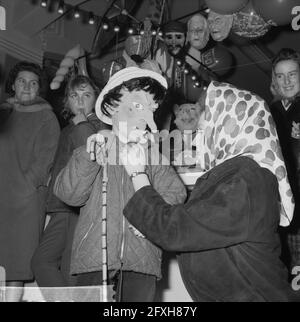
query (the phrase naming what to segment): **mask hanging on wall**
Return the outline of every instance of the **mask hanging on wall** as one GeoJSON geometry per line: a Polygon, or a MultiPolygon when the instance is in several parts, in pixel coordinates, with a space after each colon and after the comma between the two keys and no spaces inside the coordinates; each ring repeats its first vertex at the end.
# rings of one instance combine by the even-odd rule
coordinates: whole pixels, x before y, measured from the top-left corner
{"type": "Polygon", "coordinates": [[[185,44],[186,36],[185,37],[186,31],[186,25],[183,23],[175,21],[170,21],[169,23],[165,25],[163,29],[164,33],[164,41],[167,47],[169,53],[173,56],[178,57],[182,54],[182,50],[185,44]]]}
{"type": "Polygon", "coordinates": [[[209,40],[209,33],[208,24],[206,18],[200,14],[196,14],[198,15],[195,15],[189,20],[187,24],[188,28],[187,35],[187,42],[189,42],[191,46],[192,47],[199,50],[205,48],[209,40]]]}
{"type": "Polygon", "coordinates": [[[222,41],[227,38],[229,34],[232,27],[233,21],[233,15],[223,15],[210,11],[208,15],[208,24],[210,32],[211,37],[216,41],[222,41]]]}

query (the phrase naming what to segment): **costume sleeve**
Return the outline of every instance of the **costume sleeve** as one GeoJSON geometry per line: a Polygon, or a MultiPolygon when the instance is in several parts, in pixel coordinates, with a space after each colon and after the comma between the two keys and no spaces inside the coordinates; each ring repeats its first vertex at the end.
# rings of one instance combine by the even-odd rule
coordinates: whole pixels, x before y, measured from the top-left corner
{"type": "Polygon", "coordinates": [[[33,153],[31,166],[27,173],[31,181],[37,187],[42,186],[46,186],[50,177],[50,173],[53,162],[59,139],[60,130],[58,122],[54,113],[50,111],[47,111],[46,116],[43,121],[35,141],[34,149],[33,153]]]}
{"type": "Polygon", "coordinates": [[[97,132],[94,126],[90,123],[86,121],[78,124],[74,127],[70,136],[73,144],[73,147],[74,149],[86,144],[87,138],[93,134],[97,132]]]}
{"type": "Polygon", "coordinates": [[[54,194],[63,201],[67,204],[71,206],[83,206],[88,199],[95,179],[101,167],[95,162],[90,161],[90,155],[85,151],[85,146],[82,146],[76,149],[75,149],[71,158],[65,167],[61,170],[56,179],[53,190],[54,194]]]}
{"type": "Polygon", "coordinates": [[[152,181],[154,189],[160,194],[164,201],[172,205],[185,202],[187,196],[186,189],[183,183],[180,178],[177,174],[172,166],[152,166],[152,181]]]}
{"type": "Polygon", "coordinates": [[[62,168],[66,165],[72,154],[71,145],[68,133],[69,133],[68,128],[69,127],[65,127],[61,132],[57,149],[51,174],[51,178],[48,189],[46,208],[47,213],[68,212],[72,212],[72,209],[63,202],[53,194],[53,188],[55,180],[58,174],[62,168]]]}
{"type": "Polygon", "coordinates": [[[198,192],[196,186],[189,200],[186,204],[174,205],[172,206],[166,203],[158,193],[151,186],[147,186],[137,191],[127,204],[124,210],[124,214],[127,218],[145,237],[165,250],[181,252],[197,251],[221,248],[237,244],[246,240],[248,235],[249,206],[247,184],[243,178],[235,178],[234,180],[223,182],[211,190],[201,195],[198,192]]]}
{"type": "Polygon", "coordinates": [[[74,208],[70,207],[63,202],[53,194],[53,189],[55,180],[58,174],[67,164],[72,155],[73,151],[74,150],[79,147],[85,145],[88,137],[96,132],[96,130],[93,125],[88,122],[82,122],[78,124],[71,126],[69,124],[70,130],[66,127],[61,133],[52,173],[52,176],[49,187],[49,191],[47,201],[47,213],[60,212],[74,212],[74,208]]]}

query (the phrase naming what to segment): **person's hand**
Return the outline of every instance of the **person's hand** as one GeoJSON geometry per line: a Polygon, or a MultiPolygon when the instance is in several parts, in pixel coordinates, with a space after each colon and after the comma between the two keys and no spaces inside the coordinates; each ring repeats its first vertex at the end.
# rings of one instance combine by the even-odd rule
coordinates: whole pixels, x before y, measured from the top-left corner
{"type": "Polygon", "coordinates": [[[101,133],[97,133],[90,136],[87,140],[86,150],[90,155],[91,162],[92,161],[96,161],[100,165],[104,165],[107,161],[107,155],[106,138],[101,133]]]}
{"type": "Polygon", "coordinates": [[[292,129],[291,136],[296,139],[300,139],[300,123],[297,123],[293,121],[292,124],[292,129]]]}
{"type": "Polygon", "coordinates": [[[80,109],[76,115],[72,118],[72,122],[76,125],[82,122],[88,121],[87,120],[86,116],[84,112],[84,111],[80,109]]]}
{"type": "Polygon", "coordinates": [[[129,176],[130,176],[135,172],[145,172],[146,158],[144,149],[140,144],[136,143],[128,143],[128,144],[124,146],[120,154],[120,158],[121,164],[123,164],[129,176]]]}

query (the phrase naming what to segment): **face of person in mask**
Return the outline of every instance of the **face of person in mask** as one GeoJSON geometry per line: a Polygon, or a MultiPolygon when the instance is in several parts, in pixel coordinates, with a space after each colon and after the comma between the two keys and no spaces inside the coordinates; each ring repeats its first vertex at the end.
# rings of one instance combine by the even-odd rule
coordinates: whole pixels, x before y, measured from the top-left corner
{"type": "Polygon", "coordinates": [[[202,15],[195,15],[189,20],[188,25],[187,40],[191,45],[193,47],[199,50],[203,49],[207,44],[209,40],[209,33],[207,21],[202,15]]]}
{"type": "Polygon", "coordinates": [[[153,118],[153,114],[158,107],[158,104],[154,100],[154,96],[151,94],[143,90],[134,90],[130,92],[126,89],[123,89],[119,92],[122,96],[117,104],[118,106],[114,108],[114,113],[112,116],[112,121],[113,131],[119,138],[122,143],[135,142],[145,143],[147,133],[146,128],[148,126],[150,130],[155,132],[157,129],[153,118]]]}
{"type": "Polygon", "coordinates": [[[274,80],[278,94],[284,98],[289,99],[293,98],[297,94],[300,92],[300,75],[299,64],[295,60],[289,59],[291,60],[285,60],[279,61],[276,65],[274,69],[274,80]]]}
{"type": "Polygon", "coordinates": [[[208,25],[211,37],[216,41],[222,41],[226,38],[227,38],[231,29],[233,22],[233,15],[221,15],[212,11],[210,11],[208,17],[208,25]]]}
{"type": "Polygon", "coordinates": [[[173,32],[170,31],[165,33],[164,40],[167,46],[168,50],[169,53],[173,56],[178,56],[184,46],[185,42],[185,33],[175,31],[173,32]]]}

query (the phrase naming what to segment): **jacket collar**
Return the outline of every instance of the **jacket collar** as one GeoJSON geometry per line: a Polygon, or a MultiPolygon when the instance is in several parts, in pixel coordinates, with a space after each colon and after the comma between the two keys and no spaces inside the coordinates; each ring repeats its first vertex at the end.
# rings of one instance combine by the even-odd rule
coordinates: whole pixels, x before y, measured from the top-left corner
{"type": "Polygon", "coordinates": [[[14,97],[10,97],[12,98],[8,98],[4,104],[4,106],[8,106],[13,109],[19,112],[38,112],[44,110],[52,110],[52,108],[48,102],[42,98],[38,97],[34,100],[27,102],[26,103],[26,104],[18,102],[14,97]]]}

